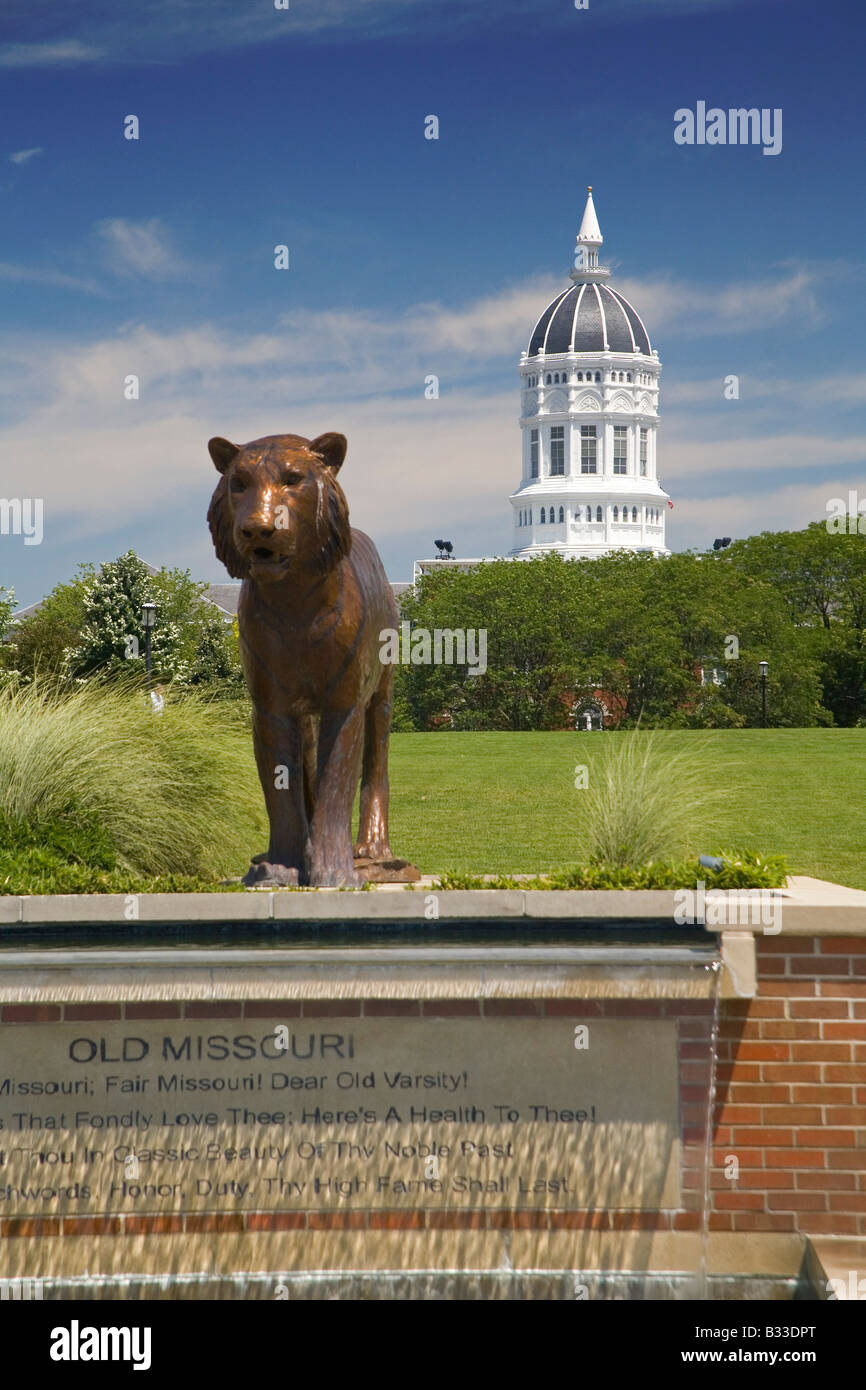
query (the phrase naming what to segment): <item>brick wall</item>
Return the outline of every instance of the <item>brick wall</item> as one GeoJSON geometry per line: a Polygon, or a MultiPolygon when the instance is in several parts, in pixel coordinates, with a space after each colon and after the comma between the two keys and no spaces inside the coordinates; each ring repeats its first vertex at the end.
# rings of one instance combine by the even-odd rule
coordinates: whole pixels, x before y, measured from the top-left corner
{"type": "Polygon", "coordinates": [[[778,937],[758,938],[758,997],[745,1002],[726,1001],[721,1012],[711,1226],[715,1230],[754,1231],[801,1231],[811,1234],[866,1235],[866,940],[853,937],[778,937]],[[733,1183],[724,1176],[725,1157],[734,1154],[739,1162],[739,1179],[733,1183]]]}

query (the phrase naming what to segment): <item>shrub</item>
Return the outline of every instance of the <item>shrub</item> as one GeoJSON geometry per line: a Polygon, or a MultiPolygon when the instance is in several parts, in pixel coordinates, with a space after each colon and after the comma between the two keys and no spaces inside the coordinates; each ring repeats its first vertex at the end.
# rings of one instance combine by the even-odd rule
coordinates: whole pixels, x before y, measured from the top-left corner
{"type": "Polygon", "coordinates": [[[155,715],[143,687],[90,683],[65,690],[37,679],[29,685],[12,682],[0,691],[0,814],[63,859],[86,858],[89,867],[126,870],[142,876],[177,875],[212,877],[242,870],[266,834],[266,820],[244,720],[225,714],[225,705],[191,691],[167,695],[163,715],[155,715]],[[59,825],[68,826],[69,844],[58,838],[59,825]]]}
{"type": "Polygon", "coordinates": [[[782,888],[787,881],[788,867],[785,858],[779,855],[763,856],[747,850],[722,852],[723,866],[719,871],[707,870],[696,858],[682,861],[650,862],[629,868],[599,863],[533,876],[512,877],[496,875],[486,877],[462,873],[445,873],[438,879],[438,886],[444,890],[467,889],[571,890],[656,889],[694,888],[702,880],[708,889],[731,890],[749,888],[782,888]]]}
{"type": "Polygon", "coordinates": [[[615,867],[637,866],[662,859],[680,859],[689,851],[686,824],[695,806],[715,795],[707,789],[708,772],[697,749],[675,754],[667,753],[665,741],[653,731],[622,737],[610,733],[594,746],[596,752],[589,767],[589,786],[580,794],[584,816],[578,831],[579,858],[590,864],[599,863],[615,867]]]}

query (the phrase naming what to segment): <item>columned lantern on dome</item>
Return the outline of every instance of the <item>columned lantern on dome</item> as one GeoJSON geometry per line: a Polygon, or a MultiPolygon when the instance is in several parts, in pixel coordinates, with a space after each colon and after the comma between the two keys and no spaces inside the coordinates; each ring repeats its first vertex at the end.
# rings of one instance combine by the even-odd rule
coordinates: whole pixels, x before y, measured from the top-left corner
{"type": "Polygon", "coordinates": [[[622,548],[666,556],[665,525],[669,499],[657,480],[658,383],[661,367],[657,351],[652,348],[645,324],[633,306],[607,283],[611,273],[597,259],[603,242],[590,187],[579,232],[570,285],[559,294],[539,318],[519,365],[522,395],[521,428],[523,447],[522,479],[510,499],[513,511],[512,556],[522,560],[554,549],[566,558],[594,558],[622,548]]]}

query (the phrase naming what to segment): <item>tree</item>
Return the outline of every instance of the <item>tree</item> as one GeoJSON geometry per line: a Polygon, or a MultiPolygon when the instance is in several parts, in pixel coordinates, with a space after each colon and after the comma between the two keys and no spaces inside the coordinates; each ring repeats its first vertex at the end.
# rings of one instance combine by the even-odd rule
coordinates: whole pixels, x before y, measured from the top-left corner
{"type": "Polygon", "coordinates": [[[796,631],[809,634],[809,658],[817,663],[823,688],[823,702],[837,724],[850,726],[866,720],[866,537],[858,533],[831,533],[824,522],[815,522],[799,532],[764,533],[735,543],[717,562],[764,581],[783,598],[796,631]]]}
{"type": "Polygon", "coordinates": [[[580,669],[560,620],[565,564],[556,554],[519,564],[503,561],[488,562],[469,572],[441,572],[423,577],[417,593],[404,601],[404,617],[417,628],[463,631],[483,629],[487,634],[488,668],[484,675],[469,676],[467,661],[460,665],[404,665],[400,680],[416,728],[461,728],[522,729],[563,727],[580,669]]]}
{"type": "MultiPolygon", "coordinates": [[[[103,563],[86,595],[83,625],[77,643],[70,656],[70,671],[73,676],[81,678],[99,672],[103,675],[143,673],[145,666],[145,634],[142,622],[142,604],[152,600],[151,577],[145,564],[131,550],[116,560],[103,563]]],[[[157,679],[169,679],[176,654],[176,633],[162,621],[152,634],[153,669],[157,679]]]]}
{"type": "Polygon", "coordinates": [[[5,668],[15,670],[29,679],[38,672],[62,675],[70,649],[76,645],[85,619],[87,594],[94,578],[93,565],[81,565],[77,574],[71,581],[56,586],[33,614],[21,620],[12,617],[11,624],[4,621],[4,630],[8,630],[9,638],[0,651],[0,660],[5,668]]]}
{"type": "MultiPolygon", "coordinates": [[[[9,631],[15,604],[14,589],[0,586],[0,637],[9,631]]],[[[8,668],[10,664],[4,659],[2,664],[8,668]]],[[[4,649],[3,658],[7,655],[4,649]]]]}
{"type": "Polygon", "coordinates": [[[830,719],[822,705],[818,663],[807,634],[793,623],[785,600],[772,583],[690,552],[659,561],[649,556],[619,552],[591,561],[564,561],[554,553],[529,562],[490,562],[467,574],[451,571],[423,577],[418,592],[404,603],[406,618],[421,628],[487,629],[488,670],[471,678],[466,667],[423,665],[404,666],[400,677],[416,728],[542,729],[572,727],[576,711],[603,700],[611,723],[624,726],[662,724],[701,727],[735,727],[761,724],[760,660],[770,660],[772,723],[779,725],[813,725],[830,719]],[[702,668],[720,671],[722,684],[702,684],[702,668]],[[737,638],[737,654],[728,655],[731,635],[737,638]]]}
{"type": "Polygon", "coordinates": [[[156,603],[156,623],[150,633],[153,680],[186,684],[223,683],[239,689],[241,679],[236,633],[214,605],[203,598],[207,585],[193,581],[188,571],[164,569],[154,576],[131,550],[117,560],[103,564],[87,590],[81,631],[69,659],[69,670],[74,677],[141,674],[145,671],[146,640],[141,615],[144,601],[156,603]]]}

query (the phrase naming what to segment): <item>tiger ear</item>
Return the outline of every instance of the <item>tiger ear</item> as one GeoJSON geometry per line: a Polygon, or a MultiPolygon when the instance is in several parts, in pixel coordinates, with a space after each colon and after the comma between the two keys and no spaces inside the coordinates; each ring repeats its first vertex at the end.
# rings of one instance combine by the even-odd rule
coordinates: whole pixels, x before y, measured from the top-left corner
{"type": "Polygon", "coordinates": [[[242,448],[221,437],[213,437],[208,442],[208,450],[216,468],[223,475],[242,448]]]}
{"type": "Polygon", "coordinates": [[[309,451],[319,456],[327,467],[336,474],[339,470],[344,460],[347,449],[347,438],[340,433],[326,432],[310,442],[308,446],[309,451]]]}

